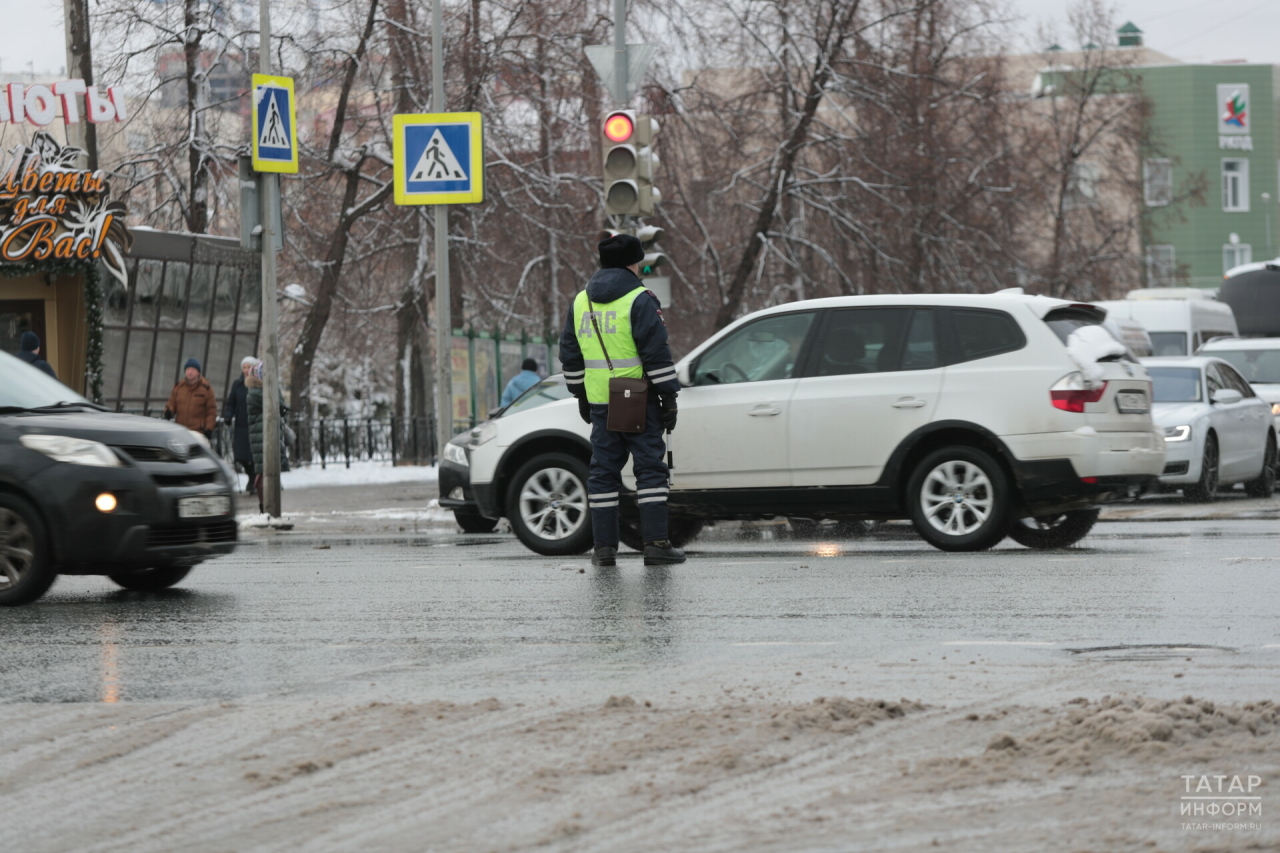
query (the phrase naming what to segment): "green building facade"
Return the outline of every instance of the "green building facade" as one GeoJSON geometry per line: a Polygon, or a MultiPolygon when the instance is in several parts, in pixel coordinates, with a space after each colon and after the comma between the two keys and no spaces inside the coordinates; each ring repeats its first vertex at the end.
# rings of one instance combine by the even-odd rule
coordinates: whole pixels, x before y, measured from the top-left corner
{"type": "Polygon", "coordinates": [[[1147,286],[1219,286],[1225,270],[1238,264],[1275,258],[1280,247],[1276,232],[1280,224],[1280,160],[1277,101],[1280,66],[1230,63],[1148,65],[1135,69],[1152,110],[1152,150],[1143,161],[1144,204],[1148,214],[1143,238],[1147,286]],[[1205,191],[1202,201],[1174,203],[1203,178],[1205,191]]]}

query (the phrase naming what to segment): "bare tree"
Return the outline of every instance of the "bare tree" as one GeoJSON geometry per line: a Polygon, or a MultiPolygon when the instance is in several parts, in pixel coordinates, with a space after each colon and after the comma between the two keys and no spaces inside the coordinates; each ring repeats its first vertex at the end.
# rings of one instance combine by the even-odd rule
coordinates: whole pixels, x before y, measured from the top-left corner
{"type": "Polygon", "coordinates": [[[308,183],[329,191],[340,190],[341,203],[326,219],[332,223],[329,228],[318,229],[327,239],[314,300],[309,309],[292,352],[290,375],[291,401],[294,409],[310,416],[313,410],[311,379],[314,359],[343,277],[343,269],[353,229],[368,214],[381,206],[392,190],[388,152],[381,140],[344,142],[344,135],[353,110],[353,91],[377,24],[378,0],[369,0],[357,45],[342,65],[342,77],[327,145],[322,150],[306,152],[318,173],[308,176],[308,183]],[[361,189],[367,185],[372,188],[361,197],[361,189]]]}
{"type": "MultiPolygon", "coordinates": [[[[1078,0],[1067,8],[1069,35],[1081,49],[1069,53],[1056,48],[1045,51],[1024,122],[1012,128],[1022,134],[1022,159],[1026,166],[1025,195],[1028,203],[1026,267],[1030,284],[1052,296],[1081,299],[1105,298],[1115,291],[1141,286],[1141,236],[1151,210],[1143,204],[1143,157],[1161,157],[1159,139],[1152,133],[1150,105],[1143,93],[1140,74],[1135,70],[1142,57],[1136,49],[1116,47],[1112,42],[1115,20],[1112,8],[1101,0],[1078,0]],[[1043,222],[1051,223],[1048,240],[1034,234],[1043,222]]],[[[1174,190],[1163,212],[1176,217],[1180,205],[1203,196],[1204,176],[1195,174],[1174,190]]],[[[1043,29],[1039,38],[1048,45],[1058,40],[1053,29],[1043,29]]]]}
{"type": "Polygon", "coordinates": [[[123,133],[126,145],[115,144],[103,161],[117,177],[116,189],[150,225],[206,233],[234,214],[234,189],[227,188],[235,174],[234,161],[240,144],[241,110],[238,103],[247,89],[247,29],[229,13],[229,7],[195,0],[159,4],[143,0],[105,0],[91,8],[92,24],[96,33],[96,62],[106,79],[127,80],[130,100],[138,105],[123,133]]]}

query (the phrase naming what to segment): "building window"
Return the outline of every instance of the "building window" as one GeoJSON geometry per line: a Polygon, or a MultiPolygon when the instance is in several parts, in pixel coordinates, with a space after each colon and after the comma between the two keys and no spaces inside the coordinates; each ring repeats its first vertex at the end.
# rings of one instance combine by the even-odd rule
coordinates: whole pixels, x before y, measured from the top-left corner
{"type": "Polygon", "coordinates": [[[1227,212],[1249,212],[1249,175],[1247,159],[1222,159],[1222,209],[1227,212]]]}
{"type": "Polygon", "coordinates": [[[1169,159],[1146,159],[1144,163],[1144,197],[1146,206],[1163,206],[1171,203],[1173,195],[1172,164],[1169,159]]]}
{"type": "Polygon", "coordinates": [[[1096,206],[1098,201],[1097,192],[1097,186],[1100,176],[1100,170],[1097,164],[1083,161],[1076,161],[1072,166],[1071,176],[1068,183],[1064,205],[1066,209],[1096,206]]]}
{"type": "Polygon", "coordinates": [[[1252,263],[1251,245],[1247,244],[1225,244],[1223,247],[1223,270],[1224,274],[1231,269],[1240,265],[1252,263]]]}
{"type": "Polygon", "coordinates": [[[1175,249],[1173,245],[1150,245],[1147,251],[1147,274],[1149,287],[1170,287],[1175,285],[1176,273],[1175,249]]]}

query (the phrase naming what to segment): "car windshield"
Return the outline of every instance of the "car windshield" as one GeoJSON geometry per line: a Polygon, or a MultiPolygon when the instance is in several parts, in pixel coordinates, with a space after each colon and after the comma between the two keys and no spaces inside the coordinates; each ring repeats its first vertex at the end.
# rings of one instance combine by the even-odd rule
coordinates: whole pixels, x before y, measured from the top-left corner
{"type": "Polygon", "coordinates": [[[1250,383],[1273,384],[1280,384],[1280,349],[1214,350],[1209,354],[1230,362],[1250,383]]]}
{"type": "Polygon", "coordinates": [[[7,409],[30,409],[56,406],[61,403],[93,405],[60,382],[34,367],[9,354],[0,352],[0,411],[7,409]]]}
{"type": "Polygon", "coordinates": [[[1187,355],[1187,335],[1182,332],[1149,332],[1155,356],[1168,356],[1187,355]]]}
{"type": "Polygon", "coordinates": [[[540,382],[530,388],[503,410],[502,417],[508,416],[516,412],[535,408],[550,402],[567,398],[570,394],[564,382],[558,378],[551,378],[540,382]]]}
{"type": "Polygon", "coordinates": [[[1148,372],[1153,383],[1153,399],[1155,403],[1202,402],[1202,381],[1200,368],[1148,367],[1148,372]]]}

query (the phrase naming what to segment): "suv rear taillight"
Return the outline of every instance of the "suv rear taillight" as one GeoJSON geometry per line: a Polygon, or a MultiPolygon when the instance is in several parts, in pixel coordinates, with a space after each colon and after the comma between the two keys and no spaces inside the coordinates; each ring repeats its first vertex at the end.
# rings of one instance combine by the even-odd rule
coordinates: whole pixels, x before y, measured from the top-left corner
{"type": "Polygon", "coordinates": [[[1105,394],[1107,382],[1103,381],[1098,388],[1088,388],[1083,376],[1080,372],[1074,372],[1067,375],[1051,386],[1050,393],[1052,405],[1056,408],[1068,412],[1083,413],[1085,404],[1099,402],[1105,394]]]}

